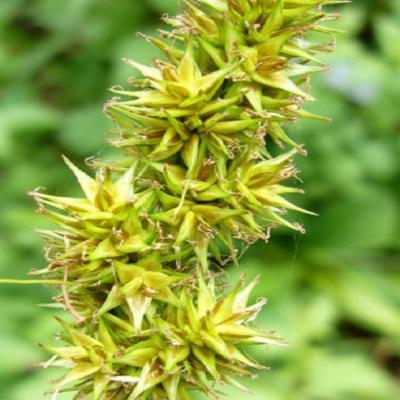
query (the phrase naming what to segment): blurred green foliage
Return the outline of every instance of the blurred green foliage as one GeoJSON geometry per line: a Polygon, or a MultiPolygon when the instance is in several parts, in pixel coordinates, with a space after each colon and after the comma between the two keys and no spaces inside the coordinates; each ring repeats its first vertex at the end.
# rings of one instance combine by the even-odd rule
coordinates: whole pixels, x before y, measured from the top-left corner
{"type": "MultiPolygon", "coordinates": [[[[289,128],[305,143],[309,156],[296,158],[304,183],[296,183],[307,192],[301,199],[303,206],[319,213],[321,217],[302,216],[307,235],[298,235],[283,229],[274,231],[269,244],[257,243],[243,258],[240,267],[228,268],[232,280],[245,272],[249,278],[263,274],[255,296],[271,299],[258,320],[263,329],[274,329],[292,345],[287,348],[272,349],[255,357],[273,368],[254,382],[246,382],[254,392],[253,400],[395,400],[400,398],[400,180],[400,79],[400,2],[393,0],[357,0],[353,4],[335,8],[347,17],[339,25],[349,33],[338,36],[337,52],[326,58],[333,72],[319,75],[312,83],[312,93],[320,101],[309,105],[307,110],[333,118],[331,123],[304,121],[289,128]]],[[[24,278],[31,268],[44,268],[41,239],[30,228],[43,228],[46,223],[34,213],[35,205],[25,192],[44,185],[53,194],[74,194],[76,183],[59,156],[65,154],[81,167],[85,158],[95,155],[105,159],[119,155],[103,142],[107,132],[113,128],[101,112],[104,101],[110,96],[105,88],[125,84],[132,71],[119,60],[124,56],[146,64],[158,52],[134,32],[155,34],[156,29],[165,28],[158,18],[164,13],[175,14],[178,8],[176,0],[8,0],[0,2],[0,202],[0,277],[24,278]]],[[[40,287],[0,286],[0,383],[2,400],[40,400],[48,386],[47,382],[58,377],[62,371],[37,369],[32,365],[47,358],[33,343],[48,341],[59,328],[52,317],[54,310],[33,306],[51,301],[52,290],[40,287]]],[[[225,387],[231,399],[243,395],[225,387]]],[[[60,400],[72,399],[70,394],[62,394],[60,400]]]]}

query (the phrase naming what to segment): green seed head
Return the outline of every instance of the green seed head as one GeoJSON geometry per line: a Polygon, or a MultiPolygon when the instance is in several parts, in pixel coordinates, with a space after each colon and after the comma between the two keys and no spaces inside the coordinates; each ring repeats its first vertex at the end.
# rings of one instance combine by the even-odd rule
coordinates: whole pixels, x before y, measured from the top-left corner
{"type": "Polygon", "coordinates": [[[131,89],[112,88],[115,97],[106,104],[104,112],[120,126],[111,144],[124,150],[126,159],[97,167],[96,177],[92,178],[65,159],[81,186],[84,196],[80,198],[58,197],[36,191],[32,193],[39,206],[39,212],[58,226],[55,230],[41,231],[47,243],[48,267],[34,273],[45,275],[49,282],[63,283],[55,300],[74,319],[69,323],[61,320],[63,346],[45,346],[55,356],[47,363],[64,367],[71,371],[55,384],[53,392],[72,390],[77,392],[75,399],[112,400],[192,400],[190,392],[195,390],[216,397],[215,383],[230,384],[247,391],[234,377],[238,375],[254,377],[250,369],[265,369],[243,351],[246,346],[260,344],[286,344],[272,334],[252,327],[251,323],[265,303],[263,299],[252,305],[247,305],[255,280],[247,286],[241,281],[229,294],[223,294],[223,284],[209,266],[213,262],[221,266],[229,261],[238,262],[237,240],[250,244],[259,239],[267,241],[272,227],[284,226],[303,232],[302,226],[283,217],[287,210],[310,213],[286,200],[285,193],[302,193],[288,183],[298,172],[292,162],[297,153],[307,153],[284,132],[284,125],[301,117],[323,119],[302,109],[302,104],[313,99],[307,88],[309,74],[327,70],[318,55],[332,50],[333,31],[320,24],[339,16],[324,13],[321,6],[337,2],[319,0],[185,0],[186,9],[175,18],[165,18],[174,29],[162,39],[146,38],[166,54],[150,67],[125,59],[129,66],[139,71],[142,77],[130,80],[131,89]],[[329,42],[313,42],[308,33],[328,35],[329,42]],[[280,154],[272,156],[271,142],[280,148],[280,154]]]}
{"type": "Polygon", "coordinates": [[[147,67],[128,60],[128,64],[142,73],[143,77],[130,82],[141,90],[125,91],[114,89],[115,93],[127,99],[114,98],[106,107],[106,113],[121,125],[120,137],[111,143],[123,148],[147,168],[149,174],[154,173],[162,186],[162,192],[176,198],[175,205],[151,216],[165,225],[169,235],[176,239],[172,245],[182,251],[186,247],[198,243],[197,256],[204,268],[207,268],[207,256],[211,247],[218,248],[216,242],[225,244],[227,253],[235,258],[235,250],[232,244],[233,237],[252,242],[259,238],[267,240],[269,228],[281,225],[304,231],[298,224],[286,221],[281,215],[287,209],[305,212],[283,198],[285,192],[301,192],[283,185],[298,172],[290,163],[296,152],[305,153],[303,149],[287,136],[282,127],[286,123],[291,123],[300,117],[321,118],[299,108],[304,100],[314,100],[300,85],[311,73],[326,70],[326,66],[317,58],[319,53],[332,51],[332,41],[320,43],[307,40],[307,32],[318,32],[332,36],[332,31],[319,25],[324,21],[337,18],[337,14],[325,14],[320,7],[325,3],[318,0],[290,1],[196,1],[186,0],[187,9],[176,18],[166,20],[176,29],[168,36],[185,45],[183,50],[172,51],[174,46],[149,37],[171,61],[157,60],[154,67],[147,67]],[[278,144],[287,143],[295,149],[273,159],[268,152],[270,139],[278,144]]]}
{"type": "MultiPolygon", "coordinates": [[[[189,392],[195,388],[208,395],[215,395],[214,383],[232,384],[243,390],[248,391],[233,377],[239,375],[254,377],[249,368],[266,369],[243,352],[242,348],[250,345],[265,344],[285,345],[285,342],[270,333],[263,332],[249,325],[266,302],[262,299],[252,306],[247,305],[249,296],[258,278],[245,287],[242,281],[227,295],[216,295],[214,280],[199,278],[197,282],[174,289],[182,306],[170,303],[155,307],[144,306],[146,300],[135,298],[135,307],[126,307],[124,299],[114,306],[111,312],[105,309],[96,314],[92,322],[77,328],[59,320],[64,329],[62,339],[69,345],[62,347],[43,346],[55,355],[46,365],[51,364],[71,369],[54,387],[55,391],[67,388],[79,391],[81,395],[98,400],[112,398],[117,392],[120,400],[156,398],[174,400],[192,399],[189,392]],[[142,310],[139,332],[136,328],[138,310],[142,310]]],[[[171,284],[171,280],[158,275],[158,285],[164,288],[171,284]]],[[[116,290],[126,295],[129,290],[116,290]]],[[[136,285],[135,293],[139,293],[139,285],[136,285]]],[[[126,266],[126,270],[135,268],[126,266]]]]}

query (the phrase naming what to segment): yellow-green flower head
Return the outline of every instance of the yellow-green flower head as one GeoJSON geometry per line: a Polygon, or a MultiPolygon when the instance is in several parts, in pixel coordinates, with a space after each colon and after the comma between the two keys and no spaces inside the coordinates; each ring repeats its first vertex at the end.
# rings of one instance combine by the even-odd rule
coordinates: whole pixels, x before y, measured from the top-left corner
{"type": "Polygon", "coordinates": [[[188,10],[174,19],[166,18],[166,21],[177,28],[173,33],[173,37],[180,38],[195,35],[200,48],[212,59],[216,67],[220,68],[233,60],[242,59],[241,65],[236,71],[236,79],[245,80],[252,80],[263,85],[289,92],[308,99],[313,99],[289,80],[288,76],[302,75],[322,70],[320,66],[314,67],[304,66],[304,62],[312,61],[318,65],[325,65],[314,55],[326,51],[333,51],[332,43],[315,43],[305,40],[304,33],[308,31],[316,31],[326,33],[331,33],[336,31],[319,25],[324,21],[338,18],[337,14],[325,14],[320,7],[324,4],[334,4],[334,1],[312,0],[263,0],[259,1],[247,0],[201,0],[197,1],[185,0],[188,10]]]}
{"type": "MultiPolygon", "coordinates": [[[[220,157],[222,173],[211,174],[207,180],[185,180],[185,169],[178,166],[153,164],[153,166],[163,172],[171,195],[160,189],[156,193],[162,205],[162,211],[149,215],[152,219],[159,221],[174,250],[183,255],[191,256],[195,254],[198,261],[205,270],[208,266],[210,252],[222,264],[224,258],[220,251],[226,252],[237,263],[237,250],[234,244],[234,239],[240,239],[250,244],[258,239],[268,240],[270,228],[283,225],[296,230],[304,230],[300,225],[285,220],[282,215],[288,209],[309,213],[284,199],[283,194],[290,192],[303,192],[299,189],[282,186],[283,182],[296,175],[297,172],[291,163],[292,158],[296,153],[295,149],[281,156],[265,160],[255,160],[252,152],[244,151],[226,166],[224,157],[220,157]]],[[[220,167],[216,163],[215,172],[220,167]]]]}
{"type": "MultiPolygon", "coordinates": [[[[224,262],[224,254],[220,255],[220,243],[236,263],[238,252],[234,245],[234,239],[241,239],[250,244],[258,239],[268,240],[270,226],[285,225],[293,229],[302,229],[297,225],[288,222],[280,215],[286,208],[306,212],[283,199],[282,193],[300,191],[279,184],[297,173],[289,161],[297,151],[293,150],[283,156],[255,163],[253,153],[244,151],[226,169],[226,157],[220,157],[219,162],[208,167],[208,177],[203,180],[186,179],[187,169],[176,165],[149,162],[150,167],[161,173],[165,180],[165,186],[157,188],[140,188],[138,193],[133,193],[132,179],[134,168],[128,169],[116,182],[112,182],[110,171],[99,170],[95,180],[66,160],[78,179],[86,198],[70,198],[53,196],[37,192],[33,193],[39,204],[39,212],[60,226],[54,231],[42,231],[48,243],[48,256],[53,260],[48,268],[37,272],[58,275],[67,271],[71,278],[87,285],[101,281],[109,283],[113,272],[112,260],[127,264],[146,258],[149,252],[161,252],[164,261],[171,262],[178,259],[187,264],[191,262],[195,267],[194,256],[205,271],[208,267],[210,254],[220,262],[224,262]],[[48,206],[61,212],[51,211],[48,206]]],[[[204,174],[201,168],[195,168],[199,177],[204,174]]]]}
{"type": "MultiPolygon", "coordinates": [[[[124,91],[113,89],[114,93],[135,98],[136,99],[121,102],[114,98],[106,106],[106,113],[123,127],[119,139],[112,142],[116,146],[128,149],[134,147],[139,154],[145,154],[147,159],[154,161],[167,160],[179,152],[190,153],[191,139],[203,143],[204,151],[209,152],[218,149],[229,155],[228,148],[235,144],[238,149],[242,143],[233,135],[251,127],[257,128],[260,119],[249,116],[244,108],[239,107],[242,97],[241,93],[224,93],[222,86],[233,67],[228,65],[211,73],[207,73],[203,76],[194,58],[193,49],[193,40],[189,39],[185,53],[177,66],[169,63],[159,61],[156,68],[147,67],[129,60],[128,64],[137,69],[144,75],[145,79],[135,82],[146,90],[124,91]],[[224,138],[228,134],[234,138],[224,138]]],[[[189,160],[184,158],[187,168],[192,167],[189,160]]]]}
{"type": "MultiPolygon", "coordinates": [[[[325,70],[325,66],[316,57],[318,53],[332,50],[332,43],[319,44],[308,41],[305,35],[309,30],[331,34],[331,30],[321,27],[320,23],[338,16],[323,13],[320,6],[328,2],[316,0],[301,0],[295,1],[267,0],[260,1],[186,0],[187,10],[176,18],[166,20],[176,28],[169,36],[184,44],[184,51],[154,38],[147,38],[165,52],[171,62],[157,60],[154,67],[149,67],[127,60],[128,64],[141,72],[143,78],[130,81],[139,89],[128,91],[113,89],[113,93],[130,98],[126,102],[114,97],[106,106],[106,113],[120,125],[119,139],[113,140],[112,144],[125,150],[148,169],[160,182],[164,195],[158,198],[163,206],[151,217],[173,227],[166,230],[175,241],[174,246],[180,249],[183,242],[198,244],[195,251],[203,266],[207,263],[208,245],[214,237],[219,237],[235,258],[232,243],[233,236],[251,242],[259,238],[267,239],[269,227],[280,225],[302,230],[298,224],[288,222],[279,215],[287,209],[305,211],[285,200],[281,194],[299,191],[281,185],[298,171],[289,163],[295,152],[289,152],[273,159],[268,152],[270,138],[281,146],[283,142],[293,146],[298,152],[305,153],[282,129],[283,124],[294,121],[298,117],[322,118],[300,109],[302,100],[313,100],[300,85],[306,79],[292,80],[294,76],[325,70]],[[273,179],[261,177],[265,170],[268,176],[272,165],[278,166],[273,179]],[[168,196],[175,197],[175,205],[170,199],[166,208],[164,200],[168,196]]],[[[217,245],[212,253],[220,260],[217,245]]]]}
{"type": "Polygon", "coordinates": [[[156,221],[149,223],[147,214],[152,208],[156,198],[154,190],[145,190],[138,194],[134,194],[132,188],[133,168],[130,169],[115,182],[111,181],[111,173],[100,170],[95,180],[91,178],[66,159],[67,163],[78,179],[86,198],[69,198],[52,196],[36,192],[32,193],[39,204],[39,212],[60,226],[54,231],[41,231],[47,240],[48,249],[47,253],[52,263],[45,269],[33,272],[35,274],[45,274],[49,277],[62,277],[73,284],[69,289],[71,297],[65,291],[55,299],[75,315],[78,322],[100,316],[104,313],[119,306],[126,305],[127,319],[132,319],[136,331],[140,332],[143,316],[150,306],[153,299],[177,305],[181,305],[169,287],[189,277],[166,267],[171,256],[167,253],[167,260],[163,259],[161,253],[165,253],[165,246],[157,242],[159,228],[156,221]],[[50,206],[63,212],[49,211],[45,206],[50,206]],[[146,217],[140,215],[144,213],[146,217]]]}
{"type": "Polygon", "coordinates": [[[118,260],[122,262],[138,261],[150,251],[160,250],[156,242],[158,232],[156,223],[151,223],[147,218],[147,213],[152,209],[155,198],[154,191],[147,189],[137,194],[133,193],[133,166],[115,182],[112,181],[110,171],[99,170],[95,180],[73,165],[70,161],[66,159],[67,164],[75,174],[84,193],[86,198],[75,198],[51,196],[36,191],[32,193],[39,205],[39,213],[57,224],[58,228],[54,230],[40,231],[47,241],[47,255],[51,262],[48,268],[36,273],[64,274],[66,270],[69,276],[79,282],[87,285],[96,284],[103,280],[107,281],[113,275],[110,260],[118,260]]]}
{"type": "MultiPolygon", "coordinates": [[[[320,25],[325,21],[339,18],[336,14],[323,13],[321,6],[325,4],[335,4],[335,1],[312,0],[296,0],[292,1],[274,0],[202,0],[196,1],[186,0],[187,10],[175,18],[165,18],[166,22],[177,28],[171,34],[165,33],[167,37],[172,37],[181,41],[190,36],[195,37],[198,50],[195,57],[203,60],[204,69],[211,71],[230,65],[236,67],[229,73],[229,79],[241,82],[238,86],[245,95],[248,103],[256,112],[263,113],[275,110],[287,121],[299,117],[321,118],[301,110],[300,105],[305,100],[314,100],[307,90],[298,86],[304,82],[307,75],[327,69],[324,63],[317,58],[319,54],[333,51],[334,38],[332,34],[337,31],[320,25]],[[307,37],[307,33],[313,31],[330,35],[331,40],[327,42],[314,42],[307,37]]],[[[172,59],[179,58],[179,54],[170,52],[168,47],[163,47],[159,41],[151,40],[172,59]]]]}
{"type": "Polygon", "coordinates": [[[231,293],[218,299],[216,295],[213,279],[206,281],[199,277],[198,283],[193,289],[181,288],[181,302],[186,305],[184,309],[173,310],[171,306],[166,307],[160,331],[169,343],[170,349],[181,346],[180,339],[190,347],[190,354],[186,364],[186,369],[182,371],[181,378],[191,388],[193,384],[200,386],[201,390],[208,394],[212,393],[212,380],[222,383],[236,383],[232,376],[233,374],[252,376],[248,368],[263,368],[257,362],[246,355],[239,349],[243,346],[258,344],[286,344],[270,333],[266,333],[250,327],[247,322],[254,319],[265,303],[264,298],[251,306],[247,306],[250,293],[258,279],[256,279],[246,287],[239,283],[231,293]],[[208,383],[205,378],[212,379],[208,383]]]}
{"type": "Polygon", "coordinates": [[[239,375],[254,377],[248,368],[265,369],[240,349],[248,345],[263,344],[286,344],[271,333],[263,332],[248,325],[253,320],[266,302],[262,299],[252,306],[247,305],[250,293],[258,279],[247,286],[240,282],[228,295],[217,298],[213,279],[206,281],[200,278],[194,286],[180,287],[180,300],[184,307],[177,307],[172,304],[167,305],[162,311],[148,310],[142,320],[143,329],[138,334],[133,323],[121,318],[118,309],[113,314],[106,312],[99,317],[95,337],[90,332],[92,328],[88,324],[84,330],[79,330],[60,320],[64,328],[63,339],[70,345],[62,347],[45,346],[57,356],[48,363],[72,369],[69,373],[57,383],[53,390],[78,390],[77,399],[81,395],[97,400],[106,399],[118,392],[118,400],[144,400],[150,397],[154,399],[183,400],[191,399],[190,392],[194,390],[210,395],[215,395],[214,383],[232,384],[243,390],[248,391],[233,377],[239,375]]]}

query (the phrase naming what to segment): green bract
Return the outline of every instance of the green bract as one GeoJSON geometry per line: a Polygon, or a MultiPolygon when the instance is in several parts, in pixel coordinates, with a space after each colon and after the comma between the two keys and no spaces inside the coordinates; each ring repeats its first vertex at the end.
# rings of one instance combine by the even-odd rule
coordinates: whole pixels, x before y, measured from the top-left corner
{"type": "Polygon", "coordinates": [[[82,198],[56,197],[37,190],[32,193],[39,205],[39,212],[58,226],[55,230],[41,231],[46,241],[47,268],[36,272],[51,282],[66,282],[56,300],[73,318],[72,324],[61,320],[63,347],[45,347],[55,355],[48,363],[71,369],[55,386],[52,392],[77,391],[75,399],[111,400],[191,400],[191,390],[215,396],[214,383],[232,384],[246,391],[235,379],[235,375],[253,376],[248,368],[264,368],[244,353],[242,347],[258,344],[285,344],[272,334],[255,329],[250,324],[265,303],[263,298],[250,307],[246,304],[256,280],[247,286],[240,282],[230,293],[223,293],[223,283],[209,266],[238,260],[237,240],[248,244],[260,239],[267,241],[272,227],[283,226],[302,231],[301,225],[286,220],[283,215],[288,210],[307,212],[285,199],[285,193],[302,192],[286,183],[298,173],[292,162],[297,153],[306,151],[285,134],[283,126],[301,117],[325,119],[301,109],[304,100],[314,100],[308,92],[308,75],[328,69],[318,58],[319,54],[333,49],[333,30],[320,24],[339,16],[324,13],[322,6],[336,2],[313,0],[184,0],[185,10],[175,18],[165,18],[174,30],[161,33],[166,40],[146,38],[162,50],[166,57],[155,61],[151,68],[126,59],[127,64],[140,72],[143,78],[131,80],[132,89],[113,88],[114,98],[106,104],[105,113],[120,126],[110,145],[123,148],[125,161],[96,165],[96,178],[92,178],[65,159],[78,180],[84,194],[82,198]],[[309,32],[327,35],[327,41],[313,42],[309,32]],[[270,156],[271,142],[277,143],[282,151],[280,155],[270,156]]]}

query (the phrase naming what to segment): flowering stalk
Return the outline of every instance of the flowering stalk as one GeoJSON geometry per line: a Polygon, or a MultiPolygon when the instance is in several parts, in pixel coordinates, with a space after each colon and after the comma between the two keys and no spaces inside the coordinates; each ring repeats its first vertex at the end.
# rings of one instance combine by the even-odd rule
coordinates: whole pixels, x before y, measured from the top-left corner
{"type": "Polygon", "coordinates": [[[40,231],[46,242],[46,255],[50,262],[47,268],[33,272],[59,287],[60,293],[55,299],[72,318],[72,322],[60,321],[64,345],[60,347],[43,346],[55,355],[47,364],[71,369],[52,389],[55,397],[61,391],[77,391],[75,399],[112,400],[190,400],[193,389],[215,397],[214,383],[231,384],[247,391],[233,376],[238,375],[254,377],[248,368],[265,369],[241,349],[254,344],[286,344],[271,333],[253,328],[250,324],[265,303],[263,299],[249,306],[248,299],[257,279],[246,286],[243,279],[230,293],[225,293],[222,279],[209,266],[239,260],[238,240],[247,245],[259,239],[267,241],[271,227],[284,226],[303,232],[299,224],[287,221],[283,216],[287,209],[309,213],[283,198],[285,193],[302,192],[284,184],[298,173],[292,162],[296,154],[305,150],[284,132],[283,125],[301,117],[325,119],[301,109],[302,102],[314,100],[307,90],[308,75],[328,69],[317,56],[333,49],[333,30],[319,24],[339,17],[324,12],[321,6],[338,2],[315,0],[183,0],[186,7],[176,18],[164,18],[173,28],[172,32],[161,32],[162,39],[145,37],[165,54],[150,67],[125,59],[127,64],[142,73],[142,79],[132,79],[130,91],[115,87],[111,89],[116,96],[105,105],[105,113],[120,126],[110,144],[124,150],[126,160],[94,165],[96,177],[92,178],[65,158],[65,162],[75,175],[84,193],[84,198],[57,197],[36,190],[32,194],[40,207],[38,212],[59,226],[54,230],[40,231]],[[308,37],[309,32],[323,33],[332,39],[327,42],[312,42],[308,37]],[[269,152],[271,141],[283,149],[280,155],[272,157],[269,152]]]}

